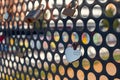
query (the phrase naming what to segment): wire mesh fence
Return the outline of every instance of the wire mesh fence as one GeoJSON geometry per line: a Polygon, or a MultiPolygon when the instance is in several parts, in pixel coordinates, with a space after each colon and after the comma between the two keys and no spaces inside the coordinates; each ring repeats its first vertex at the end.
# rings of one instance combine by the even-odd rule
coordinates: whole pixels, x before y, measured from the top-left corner
{"type": "Polygon", "coordinates": [[[62,14],[62,13],[65,8],[70,2],[69,0],[41,0],[43,1],[37,0],[13,0],[12,5],[10,9],[12,14],[10,19],[6,20],[3,18],[9,7],[12,0],[0,0],[0,29],[1,30],[0,35],[0,79],[3,80],[110,80],[120,80],[120,68],[119,70],[120,62],[120,14],[120,0],[78,0],[78,6],[73,17],[69,17],[62,14]],[[79,44],[78,48],[82,53],[82,57],[73,63],[69,63],[66,58],[65,53],[66,48],[74,42],[78,42],[79,44]],[[36,9],[40,4],[44,4],[44,13],[37,20],[32,23],[25,22],[25,16],[31,11],[36,9]]]}

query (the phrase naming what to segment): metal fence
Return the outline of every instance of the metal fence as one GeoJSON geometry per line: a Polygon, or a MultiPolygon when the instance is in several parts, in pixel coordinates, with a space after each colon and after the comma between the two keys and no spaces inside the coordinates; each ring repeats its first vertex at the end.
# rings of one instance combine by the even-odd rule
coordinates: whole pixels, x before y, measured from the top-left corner
{"type": "MultiPolygon", "coordinates": [[[[66,6],[71,0],[44,0],[40,3],[45,5],[44,10],[45,12],[42,18],[31,24],[28,24],[23,21],[25,17],[28,12],[36,8],[40,4],[39,0],[14,0],[12,10],[13,8],[13,18],[9,21],[1,20],[0,25],[1,30],[1,34],[3,34],[4,38],[0,44],[0,80],[120,80],[120,68],[119,70],[120,62],[120,6],[120,0],[79,0],[79,5],[73,17],[68,17],[62,14],[62,12],[66,6]],[[80,47],[79,45],[78,49],[80,49],[82,53],[82,57],[78,60],[72,63],[68,63],[66,59],[65,52],[66,48],[74,42],[79,42],[80,47]]],[[[3,16],[9,4],[9,0],[0,0],[1,6],[0,7],[1,13],[0,11],[0,16],[3,16]]]]}

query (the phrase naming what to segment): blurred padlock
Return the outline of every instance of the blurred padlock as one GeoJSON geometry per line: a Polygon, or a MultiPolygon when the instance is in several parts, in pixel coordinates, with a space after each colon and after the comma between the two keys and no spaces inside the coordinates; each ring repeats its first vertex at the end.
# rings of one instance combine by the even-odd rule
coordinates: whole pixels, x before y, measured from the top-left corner
{"type": "Polygon", "coordinates": [[[11,15],[14,13],[9,14],[11,13],[6,12],[3,16],[4,20],[7,21],[11,21],[13,16],[11,15]]]}
{"type": "Polygon", "coordinates": [[[78,0],[72,0],[63,11],[62,14],[64,14],[64,15],[72,17],[73,16],[75,12],[77,7],[78,7],[78,0]]]}
{"type": "Polygon", "coordinates": [[[3,15],[4,20],[7,20],[9,16],[8,12],[5,12],[3,15]]]}
{"type": "Polygon", "coordinates": [[[27,23],[32,23],[35,22],[36,20],[38,20],[39,17],[41,14],[43,14],[44,11],[43,9],[44,8],[44,5],[43,4],[41,4],[40,8],[38,7],[36,10],[33,10],[28,13],[27,16],[25,17],[25,22],[27,22],[27,23]],[[42,7],[42,8],[41,7],[42,7]],[[40,8],[41,8],[41,9],[40,8]]]}
{"type": "Polygon", "coordinates": [[[13,14],[13,9],[12,11],[13,7],[12,9],[13,5],[12,3],[9,8],[7,10],[3,15],[3,19],[6,21],[8,21],[12,20],[13,14]]]}

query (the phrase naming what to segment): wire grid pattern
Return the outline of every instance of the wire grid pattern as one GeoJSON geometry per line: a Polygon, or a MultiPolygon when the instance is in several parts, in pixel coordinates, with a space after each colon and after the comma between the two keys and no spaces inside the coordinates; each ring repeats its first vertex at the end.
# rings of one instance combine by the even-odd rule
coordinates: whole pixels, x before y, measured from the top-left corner
{"type": "MultiPolygon", "coordinates": [[[[66,0],[43,0],[41,3],[45,5],[44,10],[45,12],[40,19],[35,22],[31,24],[28,24],[23,21],[25,17],[28,12],[36,8],[36,6],[40,5],[40,0],[14,0],[13,7],[12,6],[13,12],[13,17],[11,21],[0,21],[1,27],[1,31],[6,38],[0,43],[0,55],[1,59],[0,64],[0,79],[3,80],[119,80],[120,78],[120,68],[119,70],[120,62],[120,14],[120,0],[79,0],[79,5],[73,17],[68,17],[62,14],[62,12],[66,6],[70,1],[66,0]],[[78,42],[80,46],[77,49],[81,50],[83,56],[78,60],[72,63],[68,63],[65,56],[65,49],[74,42],[78,42]]],[[[0,15],[2,17],[9,5],[9,0],[0,0],[1,5],[0,10],[1,10],[0,15]]]]}

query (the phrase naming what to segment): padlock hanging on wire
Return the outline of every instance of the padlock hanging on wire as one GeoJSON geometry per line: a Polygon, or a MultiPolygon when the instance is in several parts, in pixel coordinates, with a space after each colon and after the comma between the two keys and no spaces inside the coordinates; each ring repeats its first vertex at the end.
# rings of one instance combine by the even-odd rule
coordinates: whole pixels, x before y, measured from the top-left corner
{"type": "Polygon", "coordinates": [[[66,15],[67,16],[73,17],[74,13],[75,13],[76,9],[78,6],[78,0],[72,0],[63,11],[62,14],[66,15]]]}
{"type": "Polygon", "coordinates": [[[71,63],[77,60],[82,56],[81,48],[81,46],[79,51],[77,48],[79,45],[79,43],[77,42],[75,42],[71,45],[73,46],[68,46],[65,50],[65,55],[68,62],[71,63]]]}
{"type": "Polygon", "coordinates": [[[40,15],[42,15],[44,12],[43,8],[44,10],[44,4],[39,5],[41,6],[37,6],[39,7],[35,10],[30,11],[25,18],[24,21],[28,23],[32,23],[39,19],[40,15]]]}
{"type": "Polygon", "coordinates": [[[13,7],[12,9],[13,5],[13,2],[9,7],[7,11],[3,14],[3,19],[6,21],[11,21],[13,17],[13,9],[12,11],[13,7]]]}

